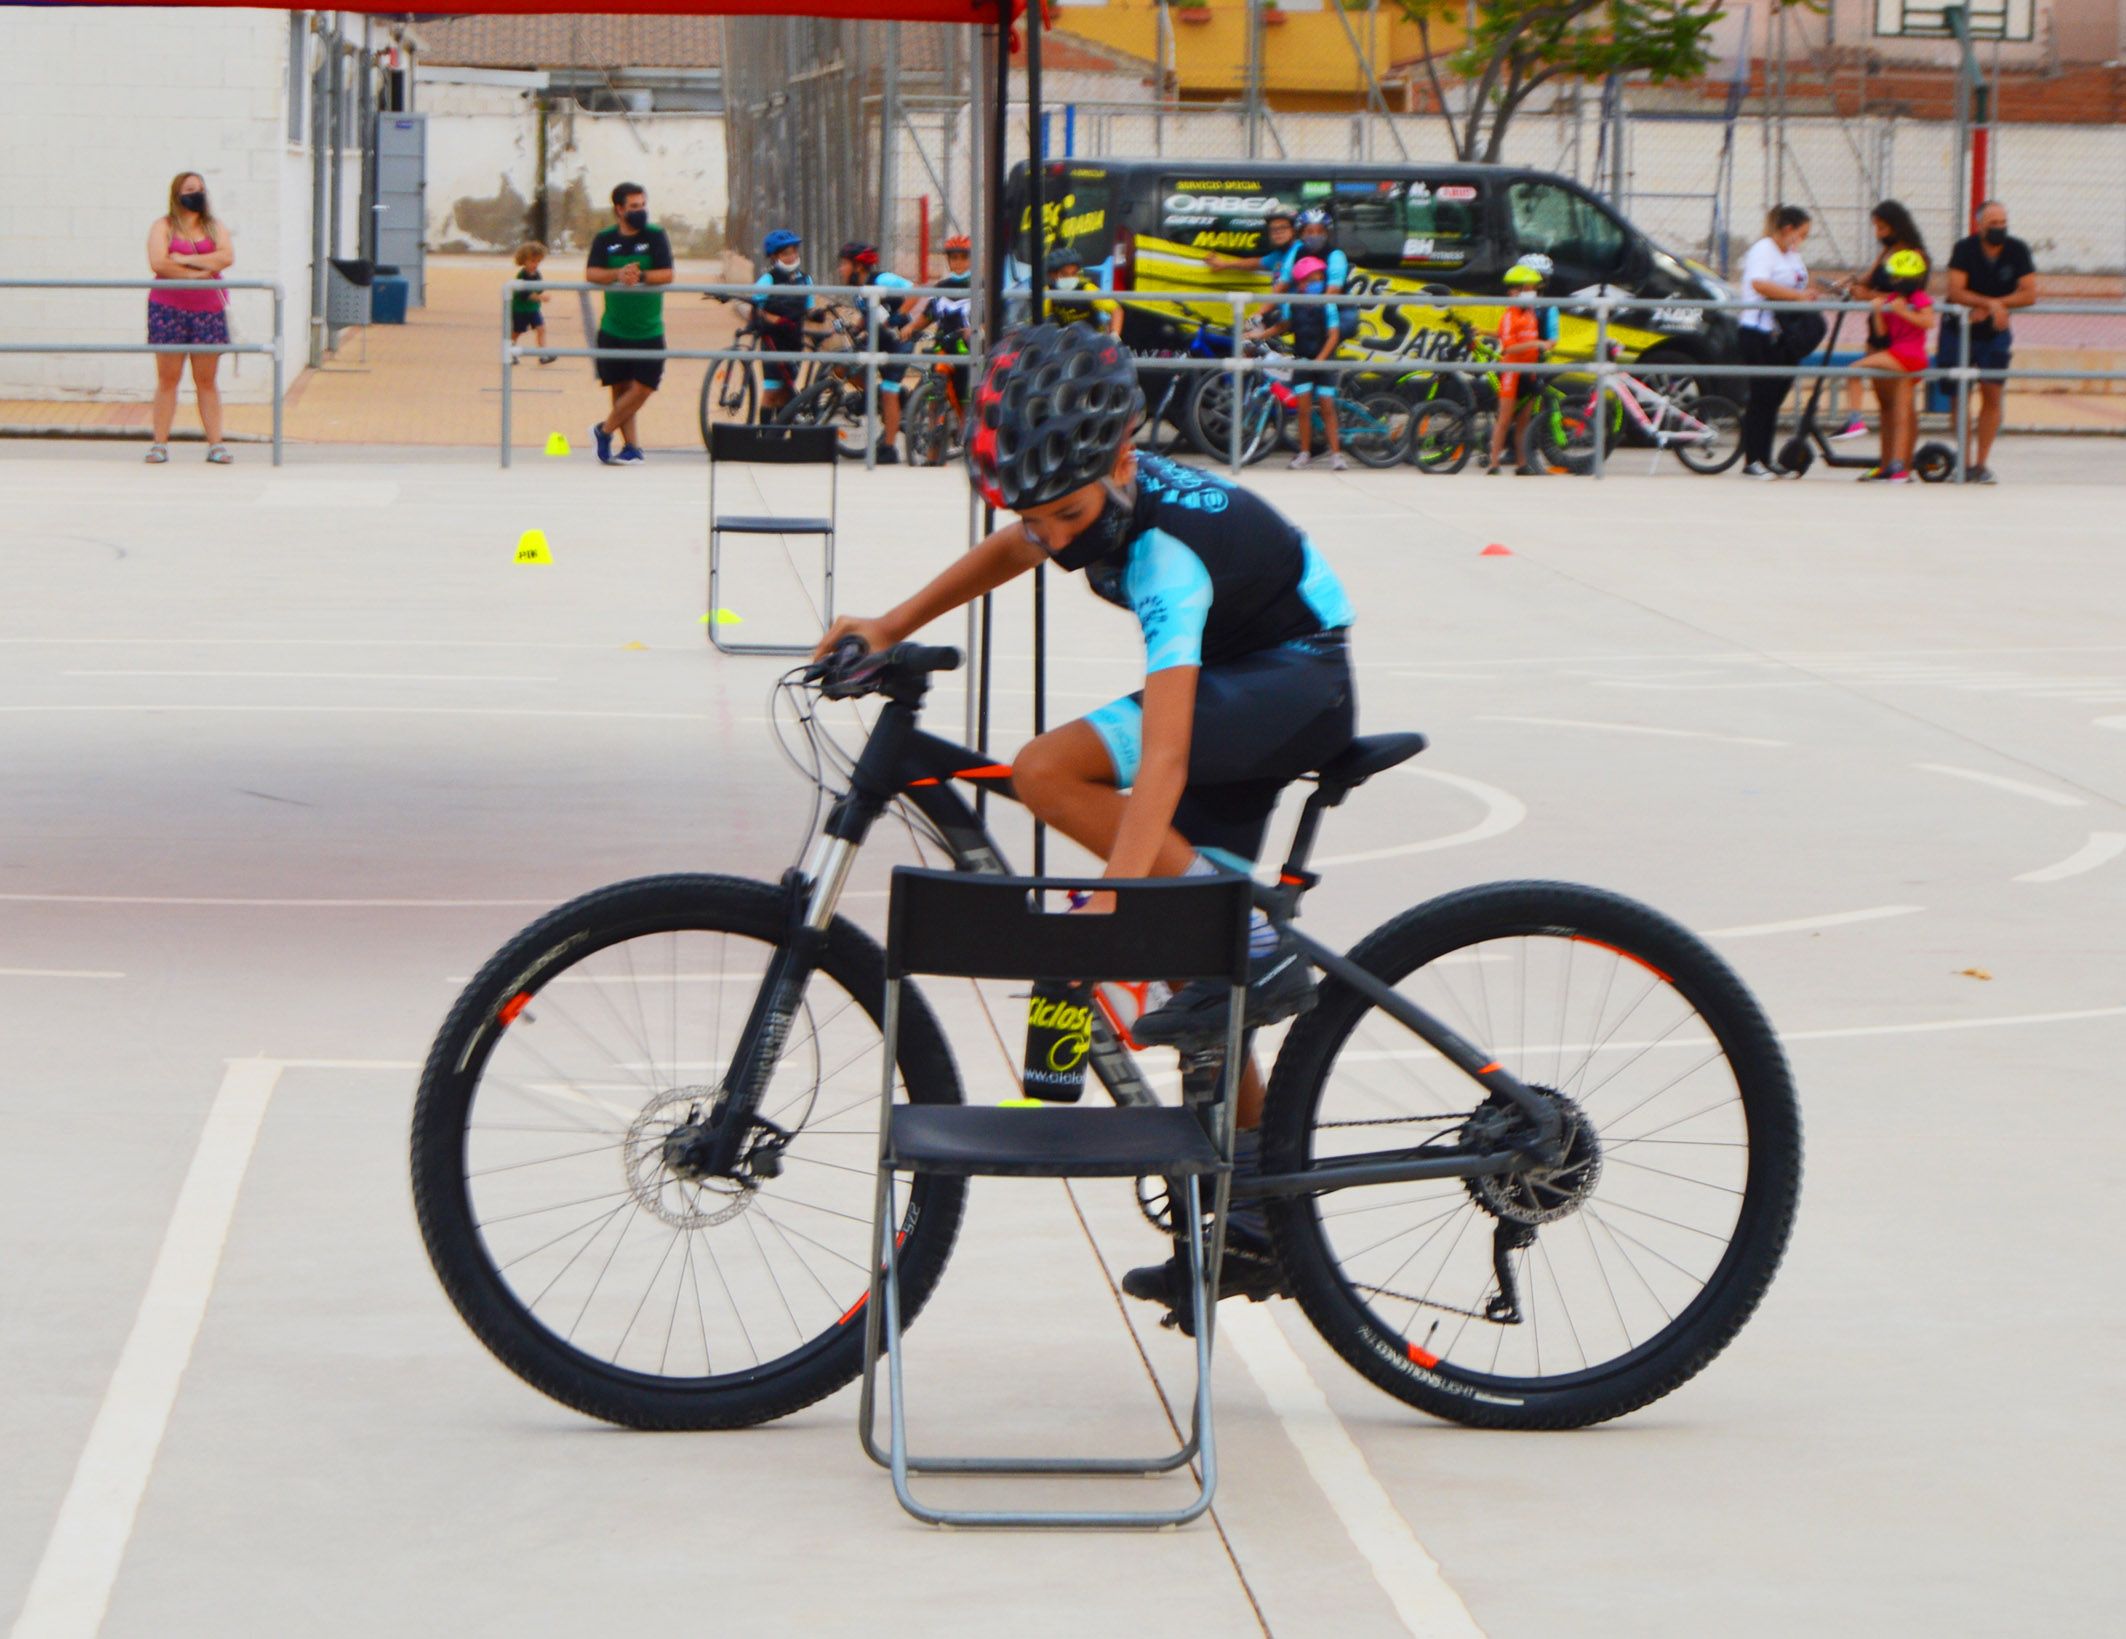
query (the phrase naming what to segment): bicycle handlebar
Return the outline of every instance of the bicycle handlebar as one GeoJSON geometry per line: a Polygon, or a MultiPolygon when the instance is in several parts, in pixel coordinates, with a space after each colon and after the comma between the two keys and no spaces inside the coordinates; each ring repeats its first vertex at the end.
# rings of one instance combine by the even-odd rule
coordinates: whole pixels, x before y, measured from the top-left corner
{"type": "Polygon", "coordinates": [[[807,681],[820,683],[823,696],[832,699],[851,699],[875,692],[895,678],[910,679],[932,673],[955,671],[963,664],[962,652],[956,647],[902,642],[880,652],[867,651],[859,638],[847,637],[837,644],[825,660],[814,663],[803,673],[807,681]]]}

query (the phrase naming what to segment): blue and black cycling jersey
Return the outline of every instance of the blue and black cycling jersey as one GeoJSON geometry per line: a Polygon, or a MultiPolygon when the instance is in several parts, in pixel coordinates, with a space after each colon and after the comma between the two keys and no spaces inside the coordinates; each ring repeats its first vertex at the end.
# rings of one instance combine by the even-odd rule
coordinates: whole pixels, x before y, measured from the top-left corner
{"type": "MultiPolygon", "coordinates": [[[[777,294],[758,301],[756,307],[762,317],[786,328],[800,324],[812,307],[814,298],[807,294],[777,294]]],[[[795,291],[812,285],[811,276],[801,270],[785,270],[772,264],[756,281],[756,286],[795,291]]]]}
{"type": "MultiPolygon", "coordinates": [[[[1086,571],[1095,594],[1134,613],[1144,634],[1147,674],[1187,665],[1198,668],[1185,793],[1175,811],[1174,825],[1199,851],[1242,870],[1258,855],[1280,789],[1346,747],[1355,733],[1355,701],[1347,643],[1352,607],[1338,579],[1305,534],[1259,497],[1201,471],[1147,455],[1138,460],[1138,497],[1125,545],[1086,571]]],[[[1142,690],[1098,708],[1085,719],[1107,749],[1118,788],[1135,785],[1143,752],[1142,690]]]]}
{"type": "MultiPolygon", "coordinates": [[[[903,323],[908,298],[896,296],[883,298],[879,303],[883,314],[882,324],[889,333],[897,332],[903,323]]],[[[914,288],[911,280],[890,270],[877,272],[867,283],[870,288],[906,290],[914,288]]]]}
{"type": "Polygon", "coordinates": [[[1178,665],[1211,666],[1298,639],[1348,628],[1353,614],[1342,586],[1307,536],[1260,497],[1221,479],[1162,457],[1144,456],[1138,462],[1138,496],[1125,546],[1086,571],[1095,594],[1136,614],[1145,638],[1148,673],[1178,665]]]}

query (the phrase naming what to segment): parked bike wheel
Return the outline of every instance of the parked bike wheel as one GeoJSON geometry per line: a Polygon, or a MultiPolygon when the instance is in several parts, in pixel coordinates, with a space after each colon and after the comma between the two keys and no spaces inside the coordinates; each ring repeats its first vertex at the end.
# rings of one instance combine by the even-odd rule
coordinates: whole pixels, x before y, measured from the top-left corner
{"type": "Polygon", "coordinates": [[[1444,476],[1460,472],[1470,460],[1476,442],[1467,412],[1451,401],[1420,404],[1411,413],[1408,440],[1409,459],[1423,472],[1444,476]]]}
{"type": "Polygon", "coordinates": [[[1674,454],[1690,470],[1703,474],[1718,474],[1730,470],[1742,456],[1741,429],[1742,411],[1734,402],[1720,395],[1702,394],[1689,398],[1684,407],[1688,414],[1707,428],[1711,436],[1705,442],[1679,443],[1671,446],[1674,454]]]}
{"type": "Polygon", "coordinates": [[[1931,441],[1920,446],[1914,456],[1913,471],[1924,483],[1945,483],[1955,476],[1958,464],[1957,453],[1951,445],[1937,441],[1931,441]]]}
{"type": "Polygon", "coordinates": [[[1370,468],[1387,468],[1404,460],[1414,418],[1410,403],[1393,390],[1377,390],[1355,401],[1344,401],[1352,413],[1343,416],[1341,431],[1342,448],[1357,461],[1370,468]]]}
{"type": "Polygon", "coordinates": [[[755,365],[749,360],[727,359],[714,362],[703,380],[698,407],[699,428],[705,448],[708,444],[710,425],[715,422],[751,423],[755,418],[759,387],[755,365]]]}
{"type": "MultiPolygon", "coordinates": [[[[1210,461],[1226,464],[1231,458],[1231,436],[1233,396],[1231,376],[1221,372],[1205,372],[1194,387],[1184,413],[1184,426],[1191,443],[1210,461]]],[[[1246,418],[1243,428],[1242,465],[1251,465],[1264,457],[1278,442],[1283,414],[1266,390],[1252,385],[1242,401],[1246,418]]]]}
{"type": "MultiPolygon", "coordinates": [[[[883,1041],[884,964],[879,946],[849,922],[835,921],[758,1111],[788,1134],[779,1175],[689,1182],[664,1164],[664,1139],[712,1100],[787,917],[779,888],[712,875],[668,875],[605,887],[548,913],[495,954],[460,996],[429,1056],[415,1105],[411,1157],[415,1208],[424,1242],[444,1289],[475,1334],[508,1367],[545,1394],[588,1415],[640,1429],[724,1428],[758,1423],[806,1406],[851,1381],[860,1371],[883,1041]]],[[[910,1315],[926,1300],[950,1253],[965,1196],[960,1180],[907,1179],[899,1261],[910,1315]]],[[[912,1102],[957,1103],[961,1093],[950,1055],[927,1006],[904,990],[897,1070],[912,1102]]]]}
{"type": "Polygon", "coordinates": [[[824,371],[781,412],[777,420],[788,424],[831,426],[836,431],[838,451],[844,458],[862,460],[868,448],[864,413],[865,397],[861,386],[846,383],[830,371],[824,371]]]}
{"type": "Polygon", "coordinates": [[[1517,453],[1521,467],[1543,473],[1589,474],[1594,466],[1594,429],[1591,394],[1543,392],[1517,433],[1517,453]]]}
{"type": "Polygon", "coordinates": [[[908,394],[902,413],[902,431],[905,460],[912,466],[935,466],[944,464],[957,456],[961,430],[961,418],[941,380],[933,375],[908,394]]]}
{"type": "MultiPolygon", "coordinates": [[[[1729,969],[1693,934],[1647,907],[1601,891],[1554,882],[1485,885],[1445,896],[1385,924],[1351,953],[1356,961],[1468,1039],[1482,1044],[1565,1115],[1568,1146],[1561,1166],[1489,1177],[1363,1187],[1269,1203],[1269,1220],[1292,1292],[1323,1337],[1363,1376],[1421,1411],[1476,1427],[1576,1428],[1621,1415],[1670,1393],[1721,1353],[1761,1300],[1788,1242],[1800,1186],[1800,1115],[1781,1049],[1761,1011],[1729,969]]],[[[1454,1143],[1459,1135],[1512,1139],[1518,1108],[1478,1087],[1392,1017],[1332,978],[1279,1053],[1262,1127],[1265,1171],[1286,1172],[1350,1153],[1454,1143]]]]}

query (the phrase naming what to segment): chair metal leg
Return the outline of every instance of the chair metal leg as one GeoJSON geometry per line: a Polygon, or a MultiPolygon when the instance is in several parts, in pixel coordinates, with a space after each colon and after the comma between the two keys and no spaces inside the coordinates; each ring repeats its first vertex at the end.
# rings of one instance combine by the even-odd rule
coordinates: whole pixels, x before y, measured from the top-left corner
{"type": "MultiPolygon", "coordinates": [[[[722,653],[730,655],[764,655],[809,656],[812,652],[812,644],[793,644],[726,642],[721,636],[716,617],[721,606],[721,533],[712,526],[709,553],[707,629],[712,646],[722,653]]],[[[834,548],[832,532],[823,534],[825,558],[823,632],[833,621],[833,584],[834,548]]]]}

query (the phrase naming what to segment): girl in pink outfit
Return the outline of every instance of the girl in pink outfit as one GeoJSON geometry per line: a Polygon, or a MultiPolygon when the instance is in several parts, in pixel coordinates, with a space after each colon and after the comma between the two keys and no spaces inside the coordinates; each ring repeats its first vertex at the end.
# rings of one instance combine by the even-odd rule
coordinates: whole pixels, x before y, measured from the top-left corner
{"type": "MultiPolygon", "coordinates": [[[[150,344],[211,347],[228,345],[227,293],[214,283],[235,258],[228,229],[213,217],[202,175],[187,171],[171,180],[166,213],[152,224],[146,245],[149,266],[154,278],[203,282],[199,290],[160,288],[149,291],[148,338],[150,344]]],[[[146,459],[151,464],[165,463],[185,359],[190,360],[201,419],[209,443],[208,462],[227,465],[232,459],[223,442],[223,405],[217,382],[219,352],[156,353],[157,384],[153,402],[153,441],[146,459]]]]}
{"type": "Polygon", "coordinates": [[[1882,462],[1862,477],[1908,483],[1916,433],[1916,377],[1927,366],[1927,333],[1938,321],[1925,287],[1929,269],[1923,252],[1901,248],[1884,257],[1875,280],[1880,293],[1870,297],[1885,341],[1883,347],[1857,360],[1856,368],[1880,371],[1875,384],[1882,411],[1882,462]]]}

